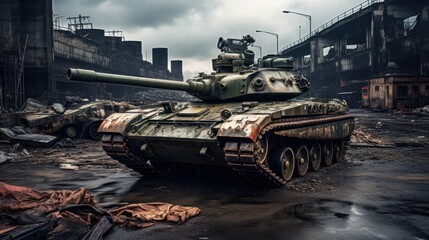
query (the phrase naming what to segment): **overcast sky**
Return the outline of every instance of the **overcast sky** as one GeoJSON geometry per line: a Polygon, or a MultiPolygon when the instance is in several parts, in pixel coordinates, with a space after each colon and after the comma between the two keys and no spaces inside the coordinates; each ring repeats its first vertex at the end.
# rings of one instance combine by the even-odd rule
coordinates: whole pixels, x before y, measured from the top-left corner
{"type": "MultiPolygon", "coordinates": [[[[211,59],[217,56],[219,51],[216,47],[218,37],[231,38],[240,38],[248,33],[256,39],[255,45],[260,45],[264,55],[276,52],[276,37],[263,33],[256,33],[255,29],[277,33],[279,37],[279,49],[291,42],[299,39],[299,26],[302,26],[302,37],[309,32],[309,19],[298,15],[281,13],[284,9],[308,14],[312,16],[312,26],[313,30],[343,12],[361,3],[364,0],[345,0],[339,1],[317,0],[163,0],[54,0],[54,13],[64,17],[63,24],[67,25],[67,17],[82,15],[90,16],[94,28],[123,31],[123,35],[126,40],[138,40],[143,42],[143,54],[145,59],[152,61],[151,49],[155,47],[167,47],[169,51],[169,60],[182,59],[185,79],[199,72],[211,72],[211,59]]],[[[252,49],[258,57],[260,49],[252,49]]]]}

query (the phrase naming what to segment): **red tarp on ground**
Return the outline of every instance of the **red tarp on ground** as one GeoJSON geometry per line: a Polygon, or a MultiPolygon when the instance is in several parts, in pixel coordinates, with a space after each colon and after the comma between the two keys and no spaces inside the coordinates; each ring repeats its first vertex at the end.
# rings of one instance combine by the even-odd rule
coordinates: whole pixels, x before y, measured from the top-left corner
{"type": "Polygon", "coordinates": [[[169,221],[179,223],[183,223],[188,219],[199,214],[201,209],[193,207],[187,207],[165,203],[145,203],[133,204],[111,209],[105,212],[98,209],[92,194],[82,188],[74,191],[67,190],[49,191],[38,191],[31,188],[11,185],[0,182],[0,213],[15,214],[26,213],[38,216],[47,216],[53,219],[70,218],[80,221],[92,226],[98,222],[101,218],[99,212],[112,218],[115,223],[124,226],[142,228],[154,225],[156,221],[169,221]],[[73,207],[74,211],[63,211],[62,208],[71,205],[78,205],[73,207]],[[94,207],[94,212],[88,211],[88,206],[94,207]],[[79,205],[82,206],[82,211],[79,211],[79,205]]]}

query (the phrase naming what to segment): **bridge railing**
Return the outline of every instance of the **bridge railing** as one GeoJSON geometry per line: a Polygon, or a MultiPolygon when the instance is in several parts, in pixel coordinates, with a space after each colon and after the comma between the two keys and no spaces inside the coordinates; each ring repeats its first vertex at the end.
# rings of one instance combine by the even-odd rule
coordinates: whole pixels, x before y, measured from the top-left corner
{"type": "Polygon", "coordinates": [[[366,0],[360,4],[346,11],[327,22],[323,24],[314,30],[311,31],[311,33],[289,44],[282,48],[280,52],[306,41],[307,40],[311,37],[316,35],[323,30],[346,18],[356,13],[373,5],[374,4],[384,2],[384,0],[366,0]]]}

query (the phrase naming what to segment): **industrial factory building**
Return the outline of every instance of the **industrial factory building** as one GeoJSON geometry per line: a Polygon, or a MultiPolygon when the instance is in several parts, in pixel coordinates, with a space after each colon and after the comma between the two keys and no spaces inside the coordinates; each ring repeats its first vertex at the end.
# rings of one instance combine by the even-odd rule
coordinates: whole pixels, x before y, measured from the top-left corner
{"type": "Polygon", "coordinates": [[[68,26],[60,26],[52,14],[52,0],[0,0],[0,105],[2,109],[10,109],[19,108],[27,97],[39,98],[60,97],[67,95],[76,95],[88,98],[99,98],[130,99],[133,93],[142,90],[139,88],[98,83],[89,84],[83,89],[79,83],[68,82],[65,77],[66,70],[71,67],[84,68],[110,73],[179,80],[183,80],[182,69],[182,64],[172,63],[172,73],[168,69],[168,48],[153,48],[153,64],[143,60],[142,55],[143,46],[141,41],[130,41],[125,39],[121,31],[109,31],[94,28],[88,16],[68,17],[68,26]]]}

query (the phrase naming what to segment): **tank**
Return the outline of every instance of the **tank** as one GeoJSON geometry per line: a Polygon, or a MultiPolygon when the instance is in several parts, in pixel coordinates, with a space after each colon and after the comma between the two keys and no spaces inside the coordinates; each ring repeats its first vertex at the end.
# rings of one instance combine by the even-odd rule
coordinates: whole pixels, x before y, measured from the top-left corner
{"type": "Polygon", "coordinates": [[[246,48],[256,40],[248,35],[240,39],[219,39],[217,46],[222,52],[212,62],[214,72],[210,74],[202,74],[185,82],[109,74],[79,69],[69,69],[66,76],[70,80],[111,83],[186,91],[200,100],[185,102],[163,102],[137,110],[113,114],[103,121],[98,130],[102,135],[103,148],[108,155],[145,176],[162,173],[169,170],[176,165],[189,164],[196,165],[223,166],[231,169],[251,182],[266,186],[283,186],[294,177],[303,177],[309,171],[318,171],[321,166],[327,166],[343,160],[347,143],[354,128],[354,118],[350,115],[346,102],[336,99],[320,99],[303,97],[308,93],[310,84],[305,77],[292,71],[293,59],[276,55],[268,55],[254,63],[254,53],[246,48]]]}

